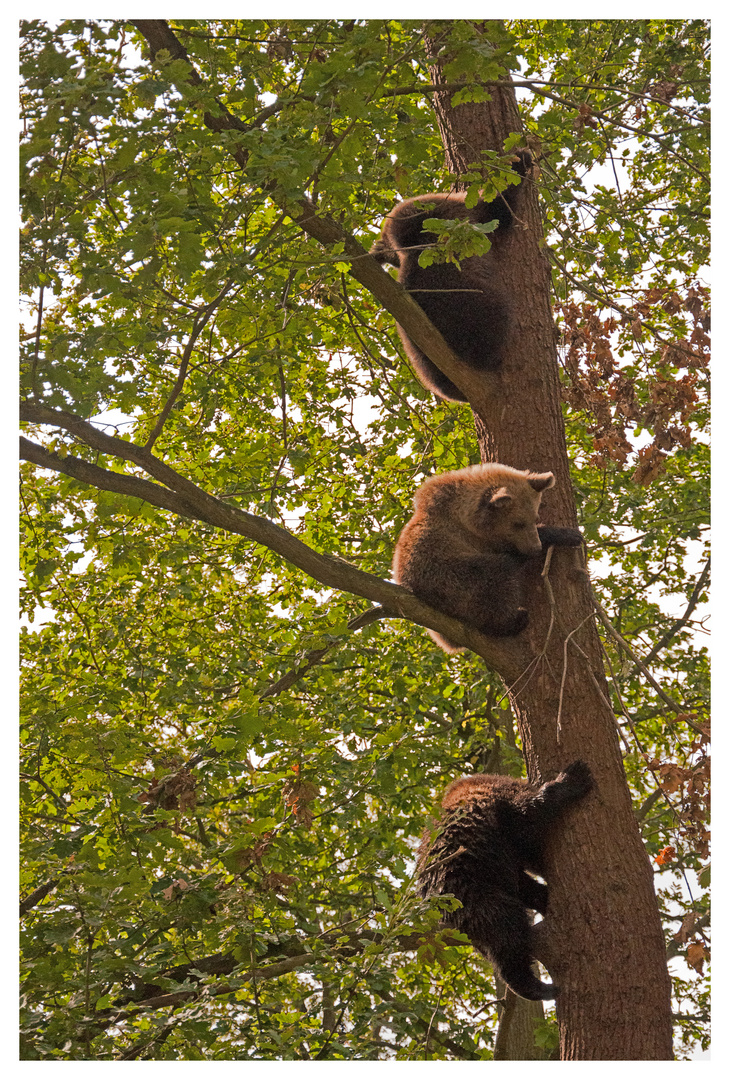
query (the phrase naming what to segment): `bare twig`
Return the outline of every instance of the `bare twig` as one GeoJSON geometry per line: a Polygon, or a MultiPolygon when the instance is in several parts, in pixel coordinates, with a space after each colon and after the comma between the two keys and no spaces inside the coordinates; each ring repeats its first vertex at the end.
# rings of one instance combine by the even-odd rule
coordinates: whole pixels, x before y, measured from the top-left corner
{"type": "Polygon", "coordinates": [[[169,1020],[163,1029],[159,1031],[151,1038],[145,1038],[137,1041],[125,1051],[118,1055],[114,1060],[123,1061],[131,1061],[139,1059],[148,1051],[159,1047],[168,1037],[173,1031],[173,1025],[169,1020]]]}
{"type": "MultiPolygon", "coordinates": [[[[437,1030],[431,1032],[431,1039],[449,1050],[457,1060],[477,1060],[478,1056],[474,1051],[449,1038],[445,1033],[437,1030]]],[[[426,1022],[418,1017],[414,1017],[410,1007],[400,1003],[386,990],[381,981],[375,991],[381,999],[391,1005],[396,1012],[407,1012],[410,1022],[414,1022],[423,1030],[426,1026],[426,1022]]]]}
{"type": "MultiPolygon", "coordinates": [[[[259,701],[275,696],[290,688],[313,668],[323,662],[330,652],[339,647],[341,639],[319,649],[312,650],[306,655],[305,663],[298,667],[289,671],[262,693],[259,697],[259,701]]],[[[382,607],[371,608],[352,619],[347,624],[348,630],[353,631],[360,629],[382,618],[392,617],[394,613],[382,607]]]]}
{"type": "Polygon", "coordinates": [[[706,735],[705,731],[688,716],[687,709],[669,696],[662,688],[641,659],[614,627],[607,614],[594,594],[592,594],[595,608],[601,621],[606,628],[609,634],[630,657],[638,669],[644,676],[659,696],[675,714],[680,715],[687,724],[699,734],[706,735]]]}
{"type": "MultiPolygon", "coordinates": [[[[31,386],[34,394],[38,394],[38,381],[37,377],[40,354],[40,343],[42,328],[45,285],[41,284],[39,290],[39,295],[36,326],[34,334],[35,340],[32,364],[31,367],[31,386]]],[[[46,249],[44,244],[43,265],[42,269],[45,270],[46,249]]]]}
{"type": "Polygon", "coordinates": [[[195,315],[190,335],[183,352],[175,384],[156,421],[145,445],[145,450],[151,451],[184,385],[191,356],[196,342],[200,334],[232,285],[228,281],[209,305],[195,315]]]}
{"type": "Polygon", "coordinates": [[[271,486],[271,490],[269,500],[272,510],[274,509],[274,501],[278,479],[289,454],[288,431],[288,423],[286,401],[286,384],[282,365],[280,363],[278,369],[281,394],[282,430],[282,440],[284,451],[279,461],[271,486]]]}
{"type": "Polygon", "coordinates": [[[109,193],[107,176],[104,161],[104,159],[95,130],[93,133],[93,139],[97,152],[102,178],[102,182],[104,201],[107,207],[114,218],[118,226],[122,229],[122,224],[111,202],[109,193]]]}
{"type": "Polygon", "coordinates": [[[672,625],[652,648],[644,659],[644,663],[648,666],[655,660],[658,655],[669,643],[676,634],[686,625],[698,603],[700,595],[707,583],[710,571],[711,559],[708,557],[690,596],[688,604],[683,614],[672,625]]]}
{"type": "Polygon", "coordinates": [[[426,1034],[424,1049],[424,1060],[428,1060],[428,1054],[429,1042],[433,1023],[441,1003],[442,998],[444,991],[444,986],[442,985],[439,992],[439,996],[431,1016],[426,1034]]]}
{"type": "MultiPolygon", "coordinates": [[[[615,720],[615,713],[612,705],[606,696],[598,682],[595,675],[589,658],[583,649],[573,640],[571,643],[578,651],[585,661],[588,674],[596,690],[599,697],[605,705],[609,713],[613,715],[615,720]]],[[[623,734],[617,724],[619,733],[623,738],[623,734]]],[[[628,752],[628,744],[624,741],[627,750],[628,752]]]]}
{"type": "Polygon", "coordinates": [[[558,746],[561,741],[561,722],[563,699],[568,666],[567,653],[567,647],[570,640],[581,628],[586,622],[593,618],[592,612],[582,620],[566,637],[563,644],[563,670],[561,679],[559,699],[556,727],[556,739],[558,746]]]}
{"type": "MultiPolygon", "coordinates": [[[[632,718],[625,706],[616,675],[613,668],[612,662],[604,643],[601,641],[601,647],[605,662],[607,666],[618,702],[619,708],[627,723],[635,741],[636,745],[641,753],[644,753],[644,749],[639,738],[634,726],[632,718]]],[[[629,753],[629,744],[617,720],[618,729],[626,750],[629,753]]]]}
{"type": "Polygon", "coordinates": [[[556,605],[552,588],[549,578],[549,573],[554,547],[552,544],[547,551],[543,568],[541,574],[548,597],[550,609],[550,620],[546,636],[541,655],[546,653],[548,645],[552,632],[556,615],[556,605]]]}
{"type": "MultiPolygon", "coordinates": [[[[679,813],[674,805],[667,792],[662,789],[660,777],[649,762],[649,756],[644,749],[636,731],[631,717],[623,700],[608,652],[602,642],[602,651],[611,676],[620,709],[628,724],[638,749],[645,759],[647,767],[651,773],[657,785],[657,790],[676,819],[679,823],[679,813]]],[[[628,744],[624,737],[624,744],[628,752],[628,744]]]]}
{"type": "Polygon", "coordinates": [[[47,882],[37,888],[19,903],[19,913],[21,917],[33,908],[39,903],[51,892],[55,889],[59,882],[60,878],[54,878],[47,882]]]}
{"type": "Polygon", "coordinates": [[[71,813],[69,805],[42,779],[39,773],[33,774],[20,772],[19,775],[20,779],[27,780],[38,784],[43,788],[65,815],[72,819],[77,826],[80,824],[79,820],[71,813]]]}

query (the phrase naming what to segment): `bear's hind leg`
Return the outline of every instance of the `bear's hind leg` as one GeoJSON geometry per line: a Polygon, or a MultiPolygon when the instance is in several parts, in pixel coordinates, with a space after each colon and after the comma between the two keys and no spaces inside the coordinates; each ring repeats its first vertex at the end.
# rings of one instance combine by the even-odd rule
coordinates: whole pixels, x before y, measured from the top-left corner
{"type": "Polygon", "coordinates": [[[529,620],[528,612],[523,603],[524,599],[522,583],[523,564],[521,559],[510,554],[494,554],[487,557],[465,559],[460,562],[461,578],[461,602],[468,612],[464,617],[464,621],[470,622],[486,635],[500,637],[517,635],[525,629],[529,620]]]}
{"type": "Polygon", "coordinates": [[[529,951],[520,952],[510,949],[500,949],[492,951],[491,958],[504,982],[519,996],[528,1000],[550,1000],[556,998],[559,992],[557,987],[552,983],[544,983],[537,977],[532,969],[533,961],[529,951]]]}
{"type": "Polygon", "coordinates": [[[542,983],[532,970],[533,958],[531,940],[532,929],[524,906],[519,898],[503,894],[496,896],[492,893],[481,905],[474,896],[458,928],[468,935],[474,947],[494,964],[497,973],[516,994],[529,1000],[548,1000],[557,996],[557,989],[552,983],[542,983]]]}
{"type": "Polygon", "coordinates": [[[525,872],[521,872],[518,887],[520,900],[526,907],[538,912],[544,916],[547,910],[548,894],[547,886],[543,883],[539,882],[534,878],[525,872]]]}

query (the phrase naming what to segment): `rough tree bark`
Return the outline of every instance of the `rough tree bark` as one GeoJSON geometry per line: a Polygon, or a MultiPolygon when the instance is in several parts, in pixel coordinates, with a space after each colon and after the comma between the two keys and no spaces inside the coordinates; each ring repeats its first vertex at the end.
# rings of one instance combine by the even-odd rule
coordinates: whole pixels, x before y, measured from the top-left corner
{"type": "MultiPolygon", "coordinates": [[[[620,753],[615,717],[611,709],[587,576],[577,569],[568,551],[553,550],[547,579],[535,574],[529,629],[515,641],[513,655],[497,668],[509,689],[530,780],[544,782],[577,757],[589,762],[598,790],[568,814],[549,854],[550,905],[545,924],[543,956],[561,992],[557,1002],[561,1060],[672,1059],[670,988],[662,929],[654,892],[652,870],[634,817],[620,753]]],[[[501,370],[485,379],[483,392],[470,396],[483,460],[556,473],[556,486],[543,499],[543,521],[572,527],[576,521],[560,401],[556,344],[551,308],[548,264],[539,246],[542,234],[536,187],[530,180],[523,184],[517,226],[497,236],[494,249],[504,283],[514,298],[514,322],[501,370]]],[[[502,151],[506,136],[522,129],[513,88],[495,89],[489,102],[452,107],[450,91],[436,92],[433,102],[449,169],[458,175],[479,162],[481,149],[502,151]]],[[[430,41],[433,83],[443,82],[434,41],[430,41]]]]}

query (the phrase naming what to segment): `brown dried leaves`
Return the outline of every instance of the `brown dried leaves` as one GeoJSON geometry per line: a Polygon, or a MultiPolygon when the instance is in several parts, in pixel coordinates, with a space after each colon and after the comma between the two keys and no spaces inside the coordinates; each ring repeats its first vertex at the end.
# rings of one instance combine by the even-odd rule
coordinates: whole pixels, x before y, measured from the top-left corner
{"type": "Polygon", "coordinates": [[[591,416],[589,429],[594,441],[593,465],[602,466],[612,462],[621,469],[626,465],[633,448],[627,437],[627,426],[642,426],[654,434],[653,442],[640,450],[633,478],[634,482],[644,485],[651,483],[664,469],[668,453],[676,446],[688,447],[691,443],[690,420],[698,402],[696,369],[706,367],[709,353],[709,339],[705,331],[710,322],[704,303],[706,289],[689,288],[684,300],[676,293],[657,289],[645,290],[644,299],[635,304],[630,326],[634,340],[641,341],[645,336],[644,321],[656,305],[670,314],[676,314],[683,309],[690,313],[694,327],[689,337],[665,345],[649,391],[649,400],[642,402],[646,389],[639,393],[635,382],[619,365],[613,354],[611,338],[620,325],[616,317],[600,318],[594,305],[569,303],[562,306],[567,347],[564,368],[569,381],[562,391],[565,402],[591,416]],[[673,373],[682,368],[688,369],[686,374],[678,378],[673,373]]]}
{"type": "Polygon", "coordinates": [[[157,807],[167,810],[179,810],[183,812],[194,808],[196,804],[195,781],[191,771],[184,767],[175,772],[160,778],[153,777],[149,789],[138,797],[138,801],[149,804],[149,810],[157,807]]]}

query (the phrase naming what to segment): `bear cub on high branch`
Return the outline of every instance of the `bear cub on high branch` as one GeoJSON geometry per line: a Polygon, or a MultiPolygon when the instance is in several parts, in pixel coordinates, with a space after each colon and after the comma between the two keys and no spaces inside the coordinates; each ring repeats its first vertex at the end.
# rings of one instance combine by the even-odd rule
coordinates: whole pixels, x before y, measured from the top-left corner
{"type": "MultiPolygon", "coordinates": [[[[542,492],[554,485],[554,474],[522,471],[495,462],[471,466],[432,477],[419,486],[414,499],[415,513],[399,535],[394,554],[393,579],[431,606],[491,636],[517,636],[528,624],[528,613],[524,605],[524,572],[529,561],[540,558],[550,545],[579,547],[583,537],[577,529],[536,524],[542,492]]],[[[454,653],[462,650],[434,631],[427,631],[446,652],[454,653]]]]}
{"type": "MultiPolygon", "coordinates": [[[[465,192],[437,193],[420,196],[398,203],[385,219],[380,236],[370,252],[378,261],[398,267],[398,280],[413,296],[452,349],[465,364],[479,371],[496,370],[500,365],[502,352],[510,327],[510,296],[501,284],[499,269],[499,233],[511,225],[520,199],[522,183],[512,185],[490,202],[480,199],[471,210],[464,206],[465,192]],[[418,264],[421,251],[435,242],[435,234],[422,229],[426,218],[466,218],[473,223],[498,222],[498,229],[492,234],[493,246],[485,255],[467,257],[460,261],[461,269],[453,263],[441,263],[423,267],[418,264]]],[[[462,393],[397,324],[397,328],[407,354],[423,386],[446,400],[467,401],[462,393]]],[[[512,167],[522,178],[533,163],[530,151],[518,151],[512,167]]]]}
{"type": "Polygon", "coordinates": [[[546,915],[548,888],[525,871],[544,876],[545,839],[552,824],[568,807],[586,795],[594,784],[587,764],[576,760],[555,779],[540,786],[501,775],[473,774],[452,783],[443,797],[441,817],[435,832],[426,829],[419,850],[416,871],[419,894],[425,897],[452,893],[463,906],[445,915],[441,924],[465,934],[476,949],[492,963],[505,983],[519,996],[536,1001],[555,998],[559,990],[554,984],[541,982],[531,969],[534,952],[533,930],[527,912],[528,908],[546,915]]]}

